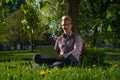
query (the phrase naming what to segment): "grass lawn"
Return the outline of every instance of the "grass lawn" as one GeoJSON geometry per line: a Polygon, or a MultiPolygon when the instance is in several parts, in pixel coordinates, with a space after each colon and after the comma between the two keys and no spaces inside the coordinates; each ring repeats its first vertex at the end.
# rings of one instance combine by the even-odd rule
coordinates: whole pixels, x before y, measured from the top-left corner
{"type": "Polygon", "coordinates": [[[38,68],[35,69],[31,68],[31,64],[33,64],[37,66],[32,60],[32,56],[38,52],[22,51],[0,51],[0,80],[119,80],[120,78],[120,53],[118,52],[112,52],[114,51],[108,52],[108,51],[106,52],[107,56],[106,55],[105,62],[112,64],[110,65],[112,66],[96,66],[95,64],[91,67],[84,67],[77,65],[79,66],[74,67],[68,66],[70,67],[65,67],[61,69],[56,67],[52,69],[48,69],[43,66],[44,67],[40,69],[38,68]]]}
{"type": "Polygon", "coordinates": [[[106,52],[106,54],[107,54],[105,59],[107,59],[105,61],[112,64],[116,64],[120,66],[120,52],[106,52]]]}

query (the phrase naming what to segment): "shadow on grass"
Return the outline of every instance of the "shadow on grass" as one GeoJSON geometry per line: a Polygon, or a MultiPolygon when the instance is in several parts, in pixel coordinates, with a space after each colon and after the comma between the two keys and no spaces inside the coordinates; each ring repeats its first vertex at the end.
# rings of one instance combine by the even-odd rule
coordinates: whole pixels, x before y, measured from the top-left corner
{"type": "Polygon", "coordinates": [[[0,51],[0,55],[5,55],[18,54],[22,54],[31,53],[35,53],[35,51],[31,52],[33,51],[28,50],[24,51],[26,50],[23,50],[19,51],[0,51]]]}
{"type": "MultiPolygon", "coordinates": [[[[4,62],[17,61],[31,61],[32,59],[32,57],[19,57],[19,58],[15,56],[11,57],[12,56],[8,57],[3,57],[1,60],[0,58],[0,62],[4,62]]],[[[1,58],[1,55],[0,57],[1,58]]]]}
{"type": "Polygon", "coordinates": [[[104,50],[107,52],[118,53],[120,53],[120,48],[105,48],[104,50]]]}
{"type": "Polygon", "coordinates": [[[32,56],[36,53],[35,52],[27,51],[0,51],[0,62],[4,62],[15,61],[19,61],[24,60],[24,61],[28,60],[32,60],[32,56]]]}
{"type": "Polygon", "coordinates": [[[114,61],[120,61],[120,54],[107,54],[106,57],[107,60],[114,61]]]}
{"type": "MultiPolygon", "coordinates": [[[[4,62],[15,61],[31,61],[33,56],[35,53],[36,52],[26,51],[1,51],[0,54],[0,62],[4,62]]],[[[111,53],[113,52],[109,53],[105,55],[106,57],[105,58],[105,62],[106,60],[110,62],[112,61],[116,62],[116,61],[120,62],[120,53],[111,53]]],[[[104,64],[100,64],[100,66],[109,66],[112,64],[108,63],[102,63],[104,64]]],[[[83,64],[84,66],[88,66],[90,65],[85,65],[83,64]]],[[[91,65],[89,66],[93,66],[93,64],[89,64],[91,65]]],[[[80,65],[81,67],[82,65],[82,64],[80,65]]]]}

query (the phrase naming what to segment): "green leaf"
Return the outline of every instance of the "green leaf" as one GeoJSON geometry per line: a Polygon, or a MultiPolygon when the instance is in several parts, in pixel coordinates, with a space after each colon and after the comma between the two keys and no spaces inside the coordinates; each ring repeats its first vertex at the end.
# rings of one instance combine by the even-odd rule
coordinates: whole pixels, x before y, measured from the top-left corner
{"type": "Polygon", "coordinates": [[[30,26],[28,25],[24,25],[23,28],[23,30],[27,31],[30,30],[30,26]]]}
{"type": "Polygon", "coordinates": [[[112,25],[108,25],[107,31],[112,31],[111,26],[112,25]]]}
{"type": "Polygon", "coordinates": [[[10,1],[14,4],[17,4],[17,0],[12,0],[10,1]]]}
{"type": "Polygon", "coordinates": [[[48,11],[49,8],[47,3],[44,3],[43,8],[42,9],[46,11],[48,11]]]}
{"type": "Polygon", "coordinates": [[[2,6],[2,2],[0,0],[0,8],[2,6]]]}
{"type": "Polygon", "coordinates": [[[27,25],[27,29],[30,29],[30,27],[31,26],[27,25]]]}
{"type": "Polygon", "coordinates": [[[47,1],[43,1],[43,0],[39,2],[40,6],[40,9],[42,9],[46,11],[48,11],[49,7],[48,8],[48,4],[51,4],[47,1]]]}
{"type": "Polygon", "coordinates": [[[48,23],[52,23],[50,22],[52,21],[50,17],[48,17],[48,23]]]}
{"type": "Polygon", "coordinates": [[[11,0],[6,0],[6,4],[7,3],[11,0]]]}
{"type": "Polygon", "coordinates": [[[43,6],[43,2],[41,1],[39,2],[40,6],[40,10],[43,6]]]}
{"type": "Polygon", "coordinates": [[[106,17],[108,20],[111,16],[111,15],[108,11],[106,17]]]}

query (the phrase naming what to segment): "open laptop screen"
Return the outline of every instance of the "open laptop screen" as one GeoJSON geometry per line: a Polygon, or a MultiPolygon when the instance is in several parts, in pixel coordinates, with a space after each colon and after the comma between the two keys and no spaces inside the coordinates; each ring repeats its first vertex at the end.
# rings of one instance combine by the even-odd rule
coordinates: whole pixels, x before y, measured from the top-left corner
{"type": "Polygon", "coordinates": [[[42,58],[56,58],[58,54],[57,53],[54,48],[54,46],[40,46],[39,49],[40,54],[42,58]]]}

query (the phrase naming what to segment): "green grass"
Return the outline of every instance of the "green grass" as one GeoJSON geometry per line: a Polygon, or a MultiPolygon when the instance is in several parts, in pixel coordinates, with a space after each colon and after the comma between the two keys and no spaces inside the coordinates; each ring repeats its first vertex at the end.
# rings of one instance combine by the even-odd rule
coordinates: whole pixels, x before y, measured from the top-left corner
{"type": "Polygon", "coordinates": [[[120,52],[106,52],[106,55],[105,60],[107,63],[114,64],[118,64],[120,67],[120,52]]]}
{"type": "Polygon", "coordinates": [[[35,69],[31,67],[32,65],[33,64],[37,66],[39,66],[32,61],[32,56],[37,53],[36,52],[24,51],[1,51],[0,54],[0,80],[119,80],[120,78],[120,53],[118,52],[106,52],[107,56],[106,55],[105,62],[106,62],[112,65],[108,66],[97,66],[94,63],[92,67],[84,67],[79,65],[75,67],[70,67],[72,66],[61,68],[63,69],[59,68],[56,67],[52,69],[48,69],[43,66],[43,68],[39,69],[37,68],[35,69]]]}
{"type": "Polygon", "coordinates": [[[35,54],[35,52],[27,51],[0,51],[0,62],[12,61],[25,60],[31,60],[33,55],[35,54]]]}
{"type": "Polygon", "coordinates": [[[12,61],[10,62],[1,62],[0,65],[1,65],[0,68],[0,80],[39,80],[37,79],[42,80],[43,77],[44,79],[45,80],[118,80],[120,77],[120,67],[116,66],[118,65],[113,65],[110,67],[99,67],[95,66],[91,67],[78,67],[80,66],[74,67],[65,67],[61,69],[60,68],[48,69],[44,68],[40,69],[34,69],[30,67],[30,64],[34,62],[24,61],[12,61]],[[44,74],[41,73],[45,72],[44,73],[44,74]]]}

